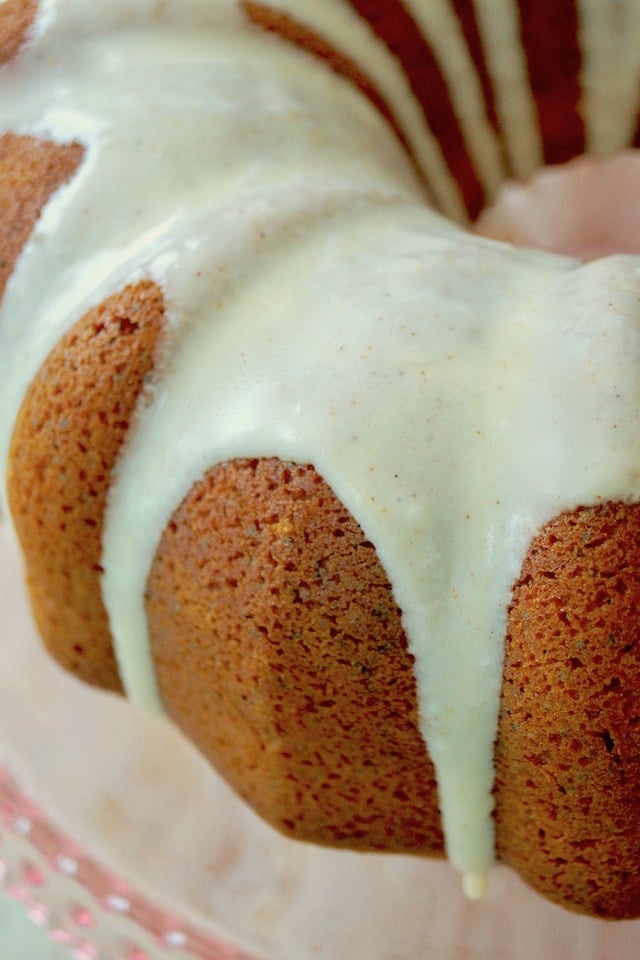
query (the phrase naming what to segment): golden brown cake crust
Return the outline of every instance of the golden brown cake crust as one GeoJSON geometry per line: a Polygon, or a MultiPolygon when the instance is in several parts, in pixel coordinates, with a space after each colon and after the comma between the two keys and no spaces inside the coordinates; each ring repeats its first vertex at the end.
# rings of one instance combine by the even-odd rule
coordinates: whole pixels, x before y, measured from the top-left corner
{"type": "MultiPolygon", "coordinates": [[[[420,781],[421,756],[411,660],[388,582],[361,531],[312,469],[267,461],[242,461],[217,467],[188,496],[163,539],[149,580],[148,611],[159,680],[171,714],[199,747],[261,815],[286,832],[314,842],[440,853],[442,846],[432,770],[420,781]],[[398,795],[389,790],[384,772],[397,773],[398,795]],[[365,667],[364,681],[353,667],[365,667]]],[[[638,916],[640,882],[636,877],[640,830],[640,738],[638,612],[640,605],[640,505],[607,504],[557,516],[534,540],[514,592],[510,615],[497,752],[496,811],[498,854],[544,895],[576,910],[613,918],[638,916]]]]}
{"type": "MultiPolygon", "coordinates": [[[[0,134],[0,300],[20,253],[35,225],[45,204],[52,194],[73,175],[80,163],[84,152],[81,145],[76,143],[64,145],[39,140],[29,136],[19,136],[9,131],[0,134]]],[[[0,6],[0,68],[16,56],[27,37],[38,7],[36,0],[8,0],[0,6]]]]}
{"type": "Polygon", "coordinates": [[[287,465],[276,460],[242,461],[219,465],[192,489],[164,535],[149,580],[147,605],[154,658],[163,697],[172,716],[232,784],[265,817],[282,830],[305,840],[364,848],[440,853],[442,846],[434,773],[418,730],[415,681],[398,610],[373,546],[312,467],[287,465]]]}
{"type": "Polygon", "coordinates": [[[0,7],[0,67],[15,57],[21,47],[27,38],[29,30],[34,20],[38,6],[38,0],[6,0],[0,7]]]}
{"type": "MultiPolygon", "coordinates": [[[[44,206],[54,192],[72,177],[82,161],[84,150],[79,143],[59,144],[4,131],[0,136],[0,301],[18,257],[33,229],[44,206]]],[[[38,7],[36,0],[8,0],[0,6],[0,68],[16,56],[27,37],[38,7]]]]}
{"type": "Polygon", "coordinates": [[[35,225],[45,204],[52,194],[74,174],[82,159],[84,150],[79,144],[61,145],[38,140],[28,136],[18,136],[9,132],[0,135],[0,299],[20,253],[35,225]]]}
{"type": "Polygon", "coordinates": [[[28,390],[15,427],[10,452],[8,487],[10,509],[27,562],[27,580],[34,614],[45,644],[57,660],[83,680],[111,689],[121,689],[100,585],[103,518],[112,471],[144,382],[153,367],[155,353],[164,322],[163,294],[155,284],[143,281],[106,300],[80,320],[56,346],[28,390]]]}
{"type": "Polygon", "coordinates": [[[564,905],[605,917],[636,917],[640,912],[640,597],[640,505],[606,504],[557,517],[533,541],[514,591],[506,644],[500,727],[496,753],[496,812],[499,855],[539,891],[564,905]]]}

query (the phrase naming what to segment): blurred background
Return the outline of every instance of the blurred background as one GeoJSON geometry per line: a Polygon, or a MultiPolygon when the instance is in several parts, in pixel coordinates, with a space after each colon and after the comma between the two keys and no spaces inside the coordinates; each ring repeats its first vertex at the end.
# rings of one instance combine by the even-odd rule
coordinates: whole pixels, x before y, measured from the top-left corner
{"type": "Polygon", "coordinates": [[[26,916],[24,905],[10,900],[0,891],[0,957],[7,960],[72,960],[68,947],[51,942],[47,933],[26,916]]]}

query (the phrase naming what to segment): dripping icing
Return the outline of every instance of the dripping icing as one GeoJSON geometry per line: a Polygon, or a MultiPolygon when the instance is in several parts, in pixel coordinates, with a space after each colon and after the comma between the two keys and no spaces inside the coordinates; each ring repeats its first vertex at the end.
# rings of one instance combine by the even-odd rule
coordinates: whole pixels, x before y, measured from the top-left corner
{"type": "Polygon", "coordinates": [[[551,516],[582,503],[638,497],[638,403],[637,260],[620,256],[582,267],[569,259],[516,250],[468,235],[425,207],[412,172],[387,126],[355,91],[316,62],[249,28],[233,2],[116,2],[88,8],[81,0],[48,0],[36,39],[17,66],[0,76],[2,127],[85,143],[88,155],[79,176],[51,200],[9,283],[0,325],[1,463],[6,463],[10,427],[26,387],[55,342],[90,306],[143,274],[161,282],[171,314],[170,348],[119,465],[106,523],[104,592],[127,690],[141,705],[159,705],[146,639],[143,590],[153,554],[172,512],[206,469],[234,456],[274,456],[314,464],[372,540],[394,587],[415,661],[423,733],[436,766],[448,852],[473,894],[494,857],[491,815],[492,763],[506,606],[530,537],[551,516]],[[39,277],[52,277],[42,304],[39,277]],[[36,318],[27,335],[22,315],[36,318]],[[177,438],[167,454],[167,435],[177,438]]]}

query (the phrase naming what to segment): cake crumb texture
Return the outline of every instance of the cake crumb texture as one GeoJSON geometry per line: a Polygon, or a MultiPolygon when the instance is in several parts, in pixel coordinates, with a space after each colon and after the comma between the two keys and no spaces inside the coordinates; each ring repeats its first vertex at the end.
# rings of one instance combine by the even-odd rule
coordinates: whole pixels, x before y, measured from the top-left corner
{"type": "Polygon", "coordinates": [[[0,67],[14,58],[27,38],[29,30],[33,23],[38,7],[38,0],[6,0],[0,6],[0,67]]]}
{"type": "Polygon", "coordinates": [[[496,814],[499,857],[516,868],[525,880],[553,900],[598,916],[621,918],[637,916],[640,899],[640,665],[640,504],[607,503],[558,516],[533,541],[514,589],[506,645],[499,734],[496,749],[496,814]]]}
{"type": "Polygon", "coordinates": [[[28,239],[47,201],[58,188],[67,182],[80,165],[84,152],[81,144],[60,145],[26,136],[19,136],[9,132],[0,135],[0,299],[21,251],[28,239]]]}
{"type": "Polygon", "coordinates": [[[267,460],[237,460],[214,468],[192,489],[165,532],[149,577],[147,605],[154,660],[163,698],[171,715],[242,796],[263,816],[285,833],[314,842],[360,848],[442,853],[442,843],[434,772],[419,731],[413,664],[391,588],[372,545],[314,468],[267,460]]]}
{"type": "Polygon", "coordinates": [[[153,369],[156,345],[164,323],[164,297],[155,283],[144,281],[124,289],[89,312],[60,340],[30,386],[16,422],[10,452],[8,487],[10,508],[27,563],[27,582],[35,618],[46,646],[57,660],[82,680],[110,689],[121,689],[100,583],[103,518],[113,468],[147,376],[153,369]]]}

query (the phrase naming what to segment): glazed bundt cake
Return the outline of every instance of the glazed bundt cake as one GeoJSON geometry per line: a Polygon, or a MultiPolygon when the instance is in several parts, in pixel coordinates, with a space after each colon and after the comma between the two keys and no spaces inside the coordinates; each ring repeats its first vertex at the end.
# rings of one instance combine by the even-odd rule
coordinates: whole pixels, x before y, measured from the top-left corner
{"type": "Polygon", "coordinates": [[[536,169],[587,153],[603,157],[637,144],[640,5],[522,0],[337,0],[331,2],[5,0],[0,6],[0,448],[5,508],[23,550],[33,613],[48,651],[79,678],[166,712],[245,800],[278,829],[304,841],[362,849],[449,856],[474,896],[495,859],[511,865],[540,893],[572,909],[608,918],[640,917],[640,634],[640,404],[637,259],[621,254],[587,263],[477,237],[469,227],[508,179],[527,180],[536,169]],[[605,63],[615,47],[620,69],[611,77],[605,63]]]}

